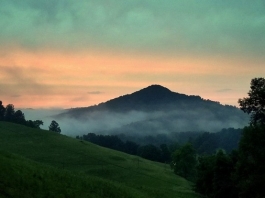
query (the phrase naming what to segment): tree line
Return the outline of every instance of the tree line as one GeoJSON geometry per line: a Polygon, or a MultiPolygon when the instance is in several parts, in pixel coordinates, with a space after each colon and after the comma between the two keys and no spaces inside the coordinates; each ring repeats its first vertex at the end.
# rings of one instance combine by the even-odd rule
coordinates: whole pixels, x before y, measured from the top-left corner
{"type": "Polygon", "coordinates": [[[81,139],[104,147],[124,152],[133,155],[137,155],[146,159],[148,159],[154,161],[165,163],[165,162],[169,163],[170,161],[170,148],[165,144],[161,144],[159,147],[152,144],[142,145],[140,145],[135,142],[127,140],[125,142],[121,140],[118,136],[114,135],[97,135],[93,133],[89,133],[80,137],[81,136],[76,136],[77,139],[81,139]]]}
{"type": "MultiPolygon", "coordinates": [[[[14,106],[15,105],[11,104],[6,105],[6,108],[3,104],[1,100],[0,103],[0,121],[3,121],[10,122],[27,126],[32,128],[36,128],[40,129],[40,126],[44,124],[42,120],[26,120],[25,117],[24,113],[20,110],[15,110],[14,106]]],[[[57,122],[53,120],[50,125],[49,128],[50,131],[53,131],[59,133],[61,132],[61,130],[58,123],[57,122]]]]}
{"type": "Polygon", "coordinates": [[[130,154],[137,155],[150,160],[169,164],[172,160],[172,155],[175,150],[180,148],[188,142],[192,145],[198,155],[209,154],[213,154],[220,148],[224,150],[225,152],[230,153],[232,150],[237,148],[240,137],[241,137],[242,129],[227,128],[229,129],[223,129],[219,132],[215,133],[203,132],[182,132],[175,135],[174,142],[171,137],[170,142],[167,137],[163,135],[153,136],[137,137],[138,141],[133,141],[128,137],[124,134],[116,135],[98,135],[94,133],[89,133],[85,135],[80,136],[76,136],[76,138],[91,142],[98,145],[130,154]],[[165,141],[161,141],[162,138],[165,141]]]}
{"type": "Polygon", "coordinates": [[[15,123],[24,125],[29,127],[36,128],[40,128],[41,125],[43,125],[43,121],[39,120],[26,120],[25,117],[24,113],[20,110],[15,110],[15,109],[13,104],[10,104],[6,105],[6,107],[3,106],[2,101],[0,101],[0,121],[12,122],[15,123]]]}

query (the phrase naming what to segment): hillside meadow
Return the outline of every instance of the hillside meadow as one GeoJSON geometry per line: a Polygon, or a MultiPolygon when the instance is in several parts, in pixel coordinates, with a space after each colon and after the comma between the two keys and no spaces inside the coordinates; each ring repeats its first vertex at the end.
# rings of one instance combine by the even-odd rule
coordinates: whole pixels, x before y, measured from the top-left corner
{"type": "Polygon", "coordinates": [[[1,171],[0,180],[0,196],[5,197],[45,197],[180,197],[191,198],[200,197],[192,190],[192,183],[174,174],[168,165],[154,162],[120,152],[104,148],[91,143],[82,141],[52,132],[44,130],[30,128],[20,125],[4,122],[0,122],[0,167],[1,171]]]}

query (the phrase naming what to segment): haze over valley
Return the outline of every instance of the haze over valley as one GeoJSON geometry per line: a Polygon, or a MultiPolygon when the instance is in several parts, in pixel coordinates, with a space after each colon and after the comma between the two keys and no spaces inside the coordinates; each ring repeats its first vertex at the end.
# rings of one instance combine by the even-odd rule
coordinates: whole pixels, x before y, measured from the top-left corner
{"type": "MultiPolygon", "coordinates": [[[[26,110],[26,115],[34,117],[42,120],[46,123],[50,123],[50,120],[54,119],[58,121],[61,127],[63,134],[74,137],[78,135],[83,135],[88,133],[92,133],[108,135],[119,134],[124,134],[132,136],[155,136],[159,134],[164,134],[168,135],[175,132],[182,132],[195,131],[200,132],[204,131],[209,132],[217,132],[224,128],[242,128],[248,124],[248,116],[237,108],[229,105],[222,105],[217,102],[203,99],[199,96],[190,96],[174,92],[160,85],[152,85],[133,93],[118,97],[108,101],[93,106],[80,108],[75,108],[63,110],[58,109],[48,110],[26,110]]],[[[45,123],[44,128],[48,125],[45,123]]]]}

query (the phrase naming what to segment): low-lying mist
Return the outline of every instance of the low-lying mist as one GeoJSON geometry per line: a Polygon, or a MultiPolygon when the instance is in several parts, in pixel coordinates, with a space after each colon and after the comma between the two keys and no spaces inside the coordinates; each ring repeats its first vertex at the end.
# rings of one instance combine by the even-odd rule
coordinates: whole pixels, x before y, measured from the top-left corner
{"type": "Polygon", "coordinates": [[[25,116],[25,119],[28,120],[41,120],[45,123],[39,127],[41,127],[43,129],[48,130],[52,120],[54,120],[54,116],[64,112],[67,110],[61,109],[21,109],[25,116]]]}
{"type": "Polygon", "coordinates": [[[175,110],[167,112],[167,111],[146,112],[142,111],[130,111],[125,113],[121,113],[106,111],[99,111],[91,112],[83,116],[82,119],[78,119],[66,116],[62,117],[54,116],[66,111],[61,109],[38,109],[36,110],[22,110],[24,111],[26,119],[38,120],[37,119],[43,120],[44,124],[41,128],[48,130],[50,124],[52,120],[56,120],[58,122],[63,134],[73,137],[78,135],[81,136],[88,133],[102,134],[104,135],[123,134],[131,136],[137,135],[138,136],[142,136],[164,134],[168,134],[174,132],[199,131],[217,132],[224,128],[242,128],[248,124],[248,117],[243,114],[240,116],[229,115],[225,116],[219,113],[214,113],[206,109],[202,109],[194,111],[181,111],[175,110]]]}

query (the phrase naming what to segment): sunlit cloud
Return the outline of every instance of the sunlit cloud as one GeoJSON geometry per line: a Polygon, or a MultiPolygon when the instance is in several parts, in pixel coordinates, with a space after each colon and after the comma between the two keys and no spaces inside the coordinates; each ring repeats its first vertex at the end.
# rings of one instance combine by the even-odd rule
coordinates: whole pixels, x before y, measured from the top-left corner
{"type": "Polygon", "coordinates": [[[104,92],[97,91],[93,91],[89,92],[86,93],[94,95],[101,94],[104,92]]]}

